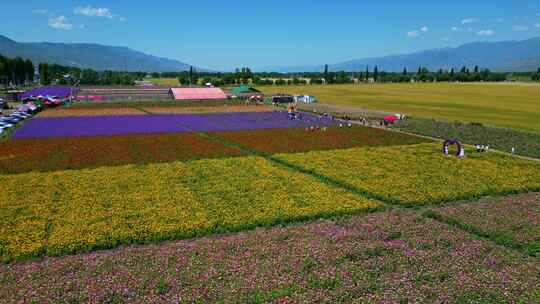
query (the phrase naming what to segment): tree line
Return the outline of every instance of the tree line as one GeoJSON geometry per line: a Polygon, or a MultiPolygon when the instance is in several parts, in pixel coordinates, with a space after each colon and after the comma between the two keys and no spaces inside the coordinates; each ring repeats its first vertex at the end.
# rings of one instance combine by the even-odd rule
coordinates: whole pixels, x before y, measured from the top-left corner
{"type": "Polygon", "coordinates": [[[74,85],[78,84],[87,85],[133,85],[136,80],[140,80],[147,74],[143,72],[129,72],[107,71],[99,72],[92,69],[82,69],[75,67],[71,67],[54,64],[40,63],[38,68],[40,79],[40,83],[43,85],[49,85],[54,83],[62,85],[74,85]]]}
{"type": "MultiPolygon", "coordinates": [[[[58,84],[63,85],[73,85],[77,84],[94,85],[133,85],[136,80],[142,79],[148,74],[143,72],[128,72],[106,71],[100,72],[90,69],[82,69],[75,67],[62,66],[57,64],[39,63],[37,69],[39,76],[39,80],[42,85],[58,84]]],[[[10,85],[17,86],[28,84],[35,81],[36,68],[33,62],[19,57],[11,59],[0,54],[0,84],[6,86],[10,85]]]]}
{"type": "MultiPolygon", "coordinates": [[[[510,74],[494,72],[487,69],[481,69],[477,66],[471,69],[465,66],[458,70],[454,69],[431,71],[424,67],[420,67],[415,71],[409,71],[405,67],[401,73],[382,71],[376,65],[372,70],[367,66],[365,71],[358,72],[330,71],[327,64],[321,72],[286,73],[266,72],[253,73],[249,67],[238,68],[233,72],[216,72],[198,71],[193,66],[187,71],[159,73],[151,73],[152,78],[177,78],[182,86],[211,84],[215,86],[228,86],[245,84],[262,85],[281,85],[331,84],[368,83],[440,82],[498,82],[508,80],[510,74]]],[[[37,66],[41,85],[59,84],[64,85],[133,85],[135,81],[143,79],[148,73],[142,72],[95,71],[91,69],[63,66],[56,64],[41,63],[37,66]]],[[[22,85],[34,81],[35,67],[31,61],[19,57],[12,59],[0,55],[0,84],[9,85],[22,85]]],[[[529,79],[535,81],[540,81],[540,67],[537,72],[527,73],[512,73],[521,77],[520,79],[529,79]]]]}
{"type": "Polygon", "coordinates": [[[12,59],[5,57],[0,54],[0,83],[6,85],[10,83],[14,85],[21,85],[34,80],[35,69],[33,63],[29,60],[25,60],[19,57],[12,59]]]}
{"type": "MultiPolygon", "coordinates": [[[[433,82],[499,82],[508,80],[508,73],[493,72],[488,69],[481,69],[477,66],[471,69],[465,66],[460,69],[440,69],[436,71],[430,71],[424,67],[420,67],[415,71],[408,71],[406,67],[400,73],[383,71],[376,66],[371,70],[368,66],[364,72],[329,71],[327,64],[322,72],[284,73],[270,72],[253,72],[248,68],[237,69],[233,72],[224,73],[208,72],[199,72],[192,66],[189,71],[164,73],[153,73],[152,78],[177,78],[181,85],[199,85],[209,83],[215,86],[221,86],[247,84],[260,85],[275,85],[279,86],[286,85],[326,84],[377,83],[433,82]]],[[[529,76],[535,81],[535,74],[540,78],[540,72],[529,76]]]]}
{"type": "Polygon", "coordinates": [[[534,81],[540,81],[540,68],[538,68],[537,72],[532,74],[531,79],[534,81]]]}

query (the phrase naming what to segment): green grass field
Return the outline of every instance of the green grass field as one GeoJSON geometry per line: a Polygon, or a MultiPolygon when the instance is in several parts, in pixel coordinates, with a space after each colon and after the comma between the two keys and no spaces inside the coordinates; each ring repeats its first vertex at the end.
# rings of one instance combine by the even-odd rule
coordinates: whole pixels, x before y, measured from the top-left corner
{"type": "Polygon", "coordinates": [[[167,86],[176,87],[174,86],[179,86],[179,83],[177,78],[153,78],[149,79],[150,82],[157,85],[167,86]]]}
{"type": "Polygon", "coordinates": [[[307,86],[259,87],[265,94],[279,93],[302,94],[310,94],[316,96],[320,103],[359,107],[403,113],[413,116],[449,121],[479,122],[484,124],[523,129],[540,133],[540,86],[529,84],[466,84],[441,83],[437,84],[390,84],[356,85],[307,86]]]}

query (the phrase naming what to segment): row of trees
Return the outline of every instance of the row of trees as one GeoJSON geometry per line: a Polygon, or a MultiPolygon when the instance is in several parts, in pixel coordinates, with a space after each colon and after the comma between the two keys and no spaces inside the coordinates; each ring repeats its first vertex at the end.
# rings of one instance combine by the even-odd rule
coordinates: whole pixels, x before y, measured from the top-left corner
{"type": "MultiPolygon", "coordinates": [[[[147,74],[143,72],[124,72],[108,71],[100,72],[90,69],[83,69],[55,64],[40,63],[38,66],[39,80],[42,85],[58,84],[65,85],[73,85],[78,83],[89,85],[132,85],[134,81],[143,79],[147,74]]],[[[33,62],[19,57],[11,59],[0,55],[0,84],[6,86],[10,85],[15,86],[23,85],[34,81],[36,71],[33,62]]]]}
{"type": "Polygon", "coordinates": [[[178,78],[180,85],[196,85],[200,84],[211,83],[216,86],[223,86],[244,84],[263,85],[292,85],[315,84],[345,84],[361,82],[376,82],[389,83],[418,82],[493,82],[506,81],[508,74],[493,72],[487,69],[482,70],[476,65],[472,70],[467,67],[463,67],[459,70],[454,69],[446,70],[430,71],[424,67],[419,67],[417,71],[409,72],[406,68],[400,73],[380,71],[378,67],[372,69],[367,68],[362,72],[330,72],[326,65],[323,72],[295,73],[254,73],[248,68],[237,69],[233,72],[228,73],[200,72],[191,66],[190,71],[166,73],[153,73],[152,78],[178,78]]]}
{"type": "Polygon", "coordinates": [[[33,63],[29,60],[25,60],[19,57],[12,59],[0,55],[0,83],[5,85],[10,84],[17,85],[21,85],[34,80],[34,76],[35,72],[33,63]]]}
{"type": "Polygon", "coordinates": [[[540,68],[538,68],[537,72],[533,74],[532,73],[531,79],[534,81],[540,81],[540,68]]]}
{"type": "Polygon", "coordinates": [[[90,69],[82,69],[74,67],[61,66],[56,64],[49,64],[43,63],[38,65],[41,85],[49,85],[53,83],[64,85],[73,85],[79,83],[85,85],[133,85],[134,81],[142,79],[147,74],[140,72],[124,72],[108,71],[100,72],[90,69]]]}
{"type": "MultiPolygon", "coordinates": [[[[198,71],[192,66],[189,71],[162,73],[152,73],[153,78],[177,78],[181,85],[195,85],[207,83],[211,83],[216,86],[222,86],[246,84],[263,85],[292,85],[315,84],[343,84],[359,82],[391,82],[395,83],[404,82],[493,82],[504,81],[508,79],[509,74],[493,72],[487,69],[482,70],[476,65],[472,70],[465,66],[458,70],[454,69],[446,70],[430,71],[424,67],[420,67],[414,72],[409,72],[405,67],[401,73],[381,71],[376,65],[371,71],[368,66],[364,72],[330,72],[327,64],[322,72],[288,73],[254,73],[247,67],[237,69],[233,72],[227,73],[222,73],[198,71]]],[[[41,63],[38,67],[40,82],[44,85],[56,84],[71,85],[79,83],[85,85],[131,85],[137,80],[143,79],[147,74],[143,72],[124,72],[108,71],[100,72],[90,69],[83,69],[52,64],[41,63]]],[[[33,62],[19,57],[12,59],[0,55],[0,84],[9,85],[19,85],[34,81],[35,69],[33,62]]],[[[540,81],[540,67],[536,73],[514,73],[522,79],[530,79],[534,81],[540,81]]]]}

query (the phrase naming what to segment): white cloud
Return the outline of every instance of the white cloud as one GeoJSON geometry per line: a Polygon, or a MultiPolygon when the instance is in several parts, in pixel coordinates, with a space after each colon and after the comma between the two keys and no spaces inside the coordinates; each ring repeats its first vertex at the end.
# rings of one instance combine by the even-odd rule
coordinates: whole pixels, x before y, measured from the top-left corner
{"type": "Polygon", "coordinates": [[[63,30],[70,30],[73,28],[73,24],[69,23],[67,18],[65,16],[61,15],[62,16],[55,17],[51,17],[49,20],[49,25],[51,28],[63,30]]]}
{"type": "Polygon", "coordinates": [[[89,6],[79,6],[74,9],[74,14],[79,15],[81,15],[89,17],[103,17],[111,19],[112,19],[116,16],[107,8],[96,8],[89,6]]]}
{"type": "Polygon", "coordinates": [[[36,9],[32,11],[33,14],[40,15],[46,15],[48,14],[48,10],[44,9],[36,9]]]}
{"type": "Polygon", "coordinates": [[[513,31],[518,32],[522,32],[530,30],[528,26],[520,25],[514,25],[513,27],[513,31]]]}
{"type": "Polygon", "coordinates": [[[124,17],[119,17],[119,21],[124,22],[128,20],[124,17]]]}
{"type": "Polygon", "coordinates": [[[492,30],[482,30],[478,32],[477,31],[477,35],[482,36],[491,36],[495,35],[495,32],[492,30]]]}
{"type": "Polygon", "coordinates": [[[418,31],[411,31],[407,33],[407,36],[413,38],[417,38],[419,35],[418,31]]]}
{"type": "Polygon", "coordinates": [[[533,26],[536,28],[540,28],[540,23],[538,23],[533,26]]]}
{"type": "Polygon", "coordinates": [[[463,19],[461,22],[463,25],[467,24],[476,23],[478,20],[475,18],[465,18],[467,19],[463,19]]]}
{"type": "Polygon", "coordinates": [[[458,32],[462,30],[461,28],[455,26],[450,29],[454,32],[458,32]]]}
{"type": "Polygon", "coordinates": [[[407,36],[412,38],[416,38],[425,33],[429,32],[429,30],[428,26],[422,26],[420,29],[407,32],[407,36]]]}

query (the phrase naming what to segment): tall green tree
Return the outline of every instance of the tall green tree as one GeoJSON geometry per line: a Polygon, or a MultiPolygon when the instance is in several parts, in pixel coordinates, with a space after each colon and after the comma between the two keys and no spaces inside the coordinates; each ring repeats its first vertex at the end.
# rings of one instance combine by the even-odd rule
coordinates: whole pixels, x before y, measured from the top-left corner
{"type": "Polygon", "coordinates": [[[48,64],[46,63],[40,63],[38,67],[40,78],[40,83],[43,85],[49,85],[50,83],[48,67],[48,64]]]}
{"type": "Polygon", "coordinates": [[[369,66],[366,66],[365,79],[366,82],[368,82],[370,77],[369,66]]]}
{"type": "Polygon", "coordinates": [[[7,78],[6,61],[7,58],[6,58],[1,55],[0,56],[0,84],[5,83],[5,81],[7,78]]]}
{"type": "Polygon", "coordinates": [[[25,64],[25,80],[29,81],[33,81],[34,79],[35,70],[34,65],[30,60],[26,60],[24,66],[25,64]]]}

